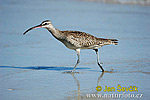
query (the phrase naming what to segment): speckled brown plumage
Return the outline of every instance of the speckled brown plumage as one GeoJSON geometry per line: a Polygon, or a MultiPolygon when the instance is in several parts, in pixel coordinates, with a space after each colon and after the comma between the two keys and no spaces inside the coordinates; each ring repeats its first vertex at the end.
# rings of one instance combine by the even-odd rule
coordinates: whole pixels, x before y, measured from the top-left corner
{"type": "Polygon", "coordinates": [[[58,39],[65,44],[68,48],[73,49],[78,49],[76,48],[85,49],[93,49],[101,47],[105,45],[113,44],[117,45],[117,41],[119,40],[113,39],[107,39],[94,37],[94,36],[84,32],[76,31],[58,31],[62,36],[62,37],[58,39]],[[69,43],[70,45],[66,45],[69,43]],[[68,43],[66,43],[67,41],[68,43]]]}

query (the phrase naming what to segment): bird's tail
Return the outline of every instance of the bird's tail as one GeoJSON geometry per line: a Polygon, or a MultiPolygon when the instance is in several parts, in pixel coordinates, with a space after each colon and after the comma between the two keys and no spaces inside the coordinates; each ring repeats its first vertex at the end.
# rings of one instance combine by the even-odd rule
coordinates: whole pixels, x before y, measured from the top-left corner
{"type": "Polygon", "coordinates": [[[102,38],[98,38],[98,42],[100,46],[113,44],[118,45],[118,40],[116,39],[108,39],[102,38]]]}
{"type": "Polygon", "coordinates": [[[118,45],[118,40],[116,39],[108,39],[109,43],[112,44],[118,45]]]}

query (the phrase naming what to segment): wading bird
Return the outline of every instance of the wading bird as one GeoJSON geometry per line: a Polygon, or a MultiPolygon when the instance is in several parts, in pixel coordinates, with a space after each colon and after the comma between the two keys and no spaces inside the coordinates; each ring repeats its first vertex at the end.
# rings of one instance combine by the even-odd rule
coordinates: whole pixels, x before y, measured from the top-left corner
{"type": "Polygon", "coordinates": [[[48,20],[44,21],[41,24],[28,29],[29,30],[27,30],[22,34],[24,35],[29,31],[36,28],[46,28],[56,39],[60,41],[68,48],[76,51],[77,53],[78,59],[72,71],[70,72],[74,72],[77,65],[79,64],[80,60],[80,50],[85,49],[91,49],[95,50],[95,51],[97,55],[97,63],[100,68],[101,68],[102,72],[104,72],[104,70],[102,66],[100,64],[99,59],[98,48],[99,48],[105,45],[113,44],[117,45],[118,44],[117,39],[107,39],[94,37],[94,36],[84,32],[76,31],[61,31],[57,29],[55,29],[51,22],[48,20]]]}

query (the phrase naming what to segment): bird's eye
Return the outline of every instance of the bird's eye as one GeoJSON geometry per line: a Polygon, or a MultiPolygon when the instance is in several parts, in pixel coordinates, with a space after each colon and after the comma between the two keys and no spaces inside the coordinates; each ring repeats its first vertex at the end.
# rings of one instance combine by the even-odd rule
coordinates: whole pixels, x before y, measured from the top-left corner
{"type": "Polygon", "coordinates": [[[45,25],[47,25],[47,23],[42,24],[45,25]]]}

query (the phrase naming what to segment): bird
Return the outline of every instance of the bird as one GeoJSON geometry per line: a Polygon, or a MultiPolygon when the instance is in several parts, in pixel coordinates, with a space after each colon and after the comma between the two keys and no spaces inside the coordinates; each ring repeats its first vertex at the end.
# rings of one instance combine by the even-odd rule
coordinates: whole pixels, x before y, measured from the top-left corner
{"type": "Polygon", "coordinates": [[[104,70],[100,63],[99,59],[98,48],[100,48],[105,45],[109,45],[112,44],[116,45],[118,44],[118,40],[117,39],[113,39],[99,38],[92,35],[91,34],[79,31],[72,31],[70,30],[62,31],[55,28],[50,20],[46,20],[44,21],[40,24],[36,26],[30,28],[26,30],[23,34],[24,35],[31,30],[38,28],[44,28],[48,30],[52,35],[53,36],[58,40],[61,42],[68,48],[76,51],[78,59],[77,60],[76,64],[74,66],[73,70],[70,72],[75,72],[75,68],[76,68],[80,61],[80,51],[84,49],[91,49],[95,51],[97,56],[97,63],[100,68],[102,71],[103,73],[104,71],[104,70]]]}

